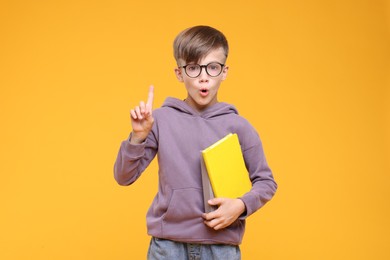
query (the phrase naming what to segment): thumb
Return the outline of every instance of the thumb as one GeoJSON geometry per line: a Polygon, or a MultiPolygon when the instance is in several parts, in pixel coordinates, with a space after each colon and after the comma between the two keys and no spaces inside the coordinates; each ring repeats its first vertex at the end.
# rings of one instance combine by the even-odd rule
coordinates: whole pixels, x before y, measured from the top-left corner
{"type": "Polygon", "coordinates": [[[214,198],[209,200],[208,199],[208,204],[214,206],[222,204],[223,200],[223,198],[214,198]]]}

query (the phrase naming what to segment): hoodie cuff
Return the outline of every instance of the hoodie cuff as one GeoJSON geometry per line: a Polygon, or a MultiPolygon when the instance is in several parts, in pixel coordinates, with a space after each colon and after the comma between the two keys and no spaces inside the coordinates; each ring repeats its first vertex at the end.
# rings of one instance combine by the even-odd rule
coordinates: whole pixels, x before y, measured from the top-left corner
{"type": "Polygon", "coordinates": [[[249,216],[255,212],[260,206],[260,203],[257,197],[252,195],[249,192],[242,197],[238,198],[240,199],[244,202],[245,206],[245,211],[239,218],[240,220],[244,220],[249,216]]]}
{"type": "Polygon", "coordinates": [[[143,156],[145,152],[146,142],[146,140],[143,142],[139,144],[134,144],[130,143],[130,138],[131,140],[132,133],[130,133],[129,138],[125,141],[123,142],[123,146],[126,152],[127,157],[129,158],[136,159],[143,156]]]}

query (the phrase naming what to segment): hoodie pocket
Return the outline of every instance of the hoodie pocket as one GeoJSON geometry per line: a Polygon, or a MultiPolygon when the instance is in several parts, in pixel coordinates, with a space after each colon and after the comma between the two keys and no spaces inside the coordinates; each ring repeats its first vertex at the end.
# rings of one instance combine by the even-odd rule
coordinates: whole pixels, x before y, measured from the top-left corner
{"type": "Polygon", "coordinates": [[[203,200],[202,194],[200,189],[194,188],[185,188],[173,190],[171,198],[165,215],[163,219],[165,221],[177,221],[189,219],[196,217],[196,218],[201,217],[202,212],[203,200]]]}
{"type": "Polygon", "coordinates": [[[203,199],[202,190],[195,188],[186,188],[180,189],[173,190],[169,205],[165,214],[163,218],[163,223],[162,230],[164,235],[169,236],[176,236],[185,237],[189,235],[187,231],[193,230],[196,227],[200,227],[197,225],[203,225],[202,218],[203,203],[203,199]]]}

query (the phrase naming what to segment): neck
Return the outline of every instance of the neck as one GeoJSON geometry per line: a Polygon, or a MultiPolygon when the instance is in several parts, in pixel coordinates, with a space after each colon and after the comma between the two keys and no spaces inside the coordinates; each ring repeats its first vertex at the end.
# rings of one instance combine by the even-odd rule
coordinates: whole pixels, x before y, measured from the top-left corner
{"type": "Polygon", "coordinates": [[[196,103],[194,100],[189,97],[188,96],[185,100],[184,98],[184,102],[192,108],[199,113],[201,113],[208,108],[217,103],[218,103],[218,100],[216,99],[211,102],[208,103],[204,105],[196,103]]]}

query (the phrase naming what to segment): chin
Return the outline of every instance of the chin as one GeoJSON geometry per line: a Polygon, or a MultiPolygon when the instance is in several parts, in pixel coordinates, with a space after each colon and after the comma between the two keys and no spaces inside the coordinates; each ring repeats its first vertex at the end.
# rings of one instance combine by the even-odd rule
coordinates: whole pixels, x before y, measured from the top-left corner
{"type": "Polygon", "coordinates": [[[211,106],[215,103],[208,102],[204,102],[198,105],[202,106],[200,107],[206,108],[211,106]]]}

